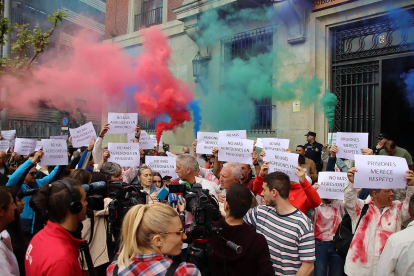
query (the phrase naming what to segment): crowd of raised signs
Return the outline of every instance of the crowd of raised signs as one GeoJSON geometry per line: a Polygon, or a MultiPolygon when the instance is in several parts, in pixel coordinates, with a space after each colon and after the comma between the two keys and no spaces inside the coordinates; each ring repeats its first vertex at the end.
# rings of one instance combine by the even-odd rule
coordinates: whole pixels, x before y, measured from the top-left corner
{"type": "Polygon", "coordinates": [[[137,113],[108,113],[108,123],[96,134],[91,122],[75,129],[69,129],[69,135],[54,136],[41,140],[21,138],[15,130],[1,131],[0,150],[0,186],[0,219],[0,275],[135,275],[168,275],[171,266],[175,268],[175,275],[204,275],[196,265],[185,261],[187,237],[184,230],[192,223],[192,213],[184,210],[185,200],[172,208],[164,195],[162,199],[159,192],[179,183],[185,183],[190,188],[199,183],[211,195],[222,217],[212,225],[221,228],[221,238],[213,233],[209,239],[212,249],[212,275],[371,275],[414,275],[414,229],[412,220],[414,216],[414,178],[412,157],[408,151],[400,147],[389,134],[347,133],[329,133],[327,138],[310,131],[304,134],[302,145],[291,145],[289,139],[269,138],[247,139],[246,130],[225,130],[217,132],[198,132],[195,142],[173,153],[167,143],[137,126],[138,117],[137,113]],[[134,206],[127,213],[121,231],[121,240],[108,232],[108,207],[114,199],[109,197],[107,188],[97,191],[104,199],[104,208],[93,212],[94,235],[88,246],[94,269],[92,274],[86,263],[84,253],[79,254],[79,245],[91,235],[91,219],[86,219],[86,205],[85,184],[118,181],[130,184],[139,184],[147,195],[147,204],[134,206]],[[51,220],[39,227],[39,209],[48,210],[51,220]],[[112,143],[109,134],[126,135],[126,143],[112,143]],[[240,245],[241,253],[226,247],[228,240],[240,245]],[[368,149],[369,135],[377,135],[378,144],[368,149]],[[182,256],[178,260],[176,266],[172,266],[172,256],[182,256]],[[112,245],[117,243],[120,247],[117,251],[112,245]],[[148,214],[152,216],[150,221],[145,219],[148,214]]]}

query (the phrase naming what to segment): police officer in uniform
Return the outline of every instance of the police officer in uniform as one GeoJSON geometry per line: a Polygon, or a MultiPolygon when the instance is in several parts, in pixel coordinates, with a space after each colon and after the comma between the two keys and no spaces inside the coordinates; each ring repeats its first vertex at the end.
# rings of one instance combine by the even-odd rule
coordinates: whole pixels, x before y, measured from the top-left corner
{"type": "Polygon", "coordinates": [[[305,157],[306,157],[314,161],[318,172],[322,171],[323,165],[321,158],[322,151],[323,145],[317,142],[316,143],[315,137],[316,139],[316,133],[310,131],[305,135],[308,143],[304,144],[305,150],[305,157]]]}

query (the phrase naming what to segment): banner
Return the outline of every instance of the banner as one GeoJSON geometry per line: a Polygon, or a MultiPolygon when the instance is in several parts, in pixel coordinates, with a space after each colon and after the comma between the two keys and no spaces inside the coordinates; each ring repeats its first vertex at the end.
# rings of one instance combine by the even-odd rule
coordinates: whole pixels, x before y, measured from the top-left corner
{"type": "Polygon", "coordinates": [[[359,171],[355,173],[354,184],[354,188],[390,189],[395,189],[399,188],[404,189],[406,186],[406,181],[405,176],[407,175],[408,165],[406,159],[400,157],[381,155],[355,155],[355,168],[359,171]]]}
{"type": "Polygon", "coordinates": [[[146,156],[145,159],[145,164],[153,170],[151,171],[159,172],[163,178],[165,176],[171,176],[173,179],[178,177],[175,171],[176,167],[176,157],[154,156],[146,156]]]}
{"type": "Polygon", "coordinates": [[[109,129],[107,133],[110,134],[114,134],[135,133],[136,131],[136,126],[138,123],[138,114],[136,113],[108,113],[108,117],[109,129]]]}
{"type": "Polygon", "coordinates": [[[88,123],[80,127],[73,129],[69,128],[70,134],[72,137],[72,144],[75,148],[84,146],[88,144],[97,138],[95,130],[91,121],[88,123]]]}
{"type": "Polygon", "coordinates": [[[15,139],[16,134],[16,130],[4,130],[6,131],[1,131],[1,134],[4,140],[13,141],[11,140],[15,139]]]}
{"type": "Polygon", "coordinates": [[[247,134],[246,130],[233,130],[229,131],[219,131],[220,136],[231,138],[245,139],[247,138],[247,134]]]}
{"type": "Polygon", "coordinates": [[[368,133],[353,133],[337,132],[337,138],[336,143],[338,148],[338,152],[336,153],[336,157],[339,158],[351,159],[353,160],[355,159],[354,155],[362,155],[361,148],[368,148],[368,133]]]}
{"type": "Polygon", "coordinates": [[[197,132],[197,146],[196,150],[197,154],[210,154],[211,156],[213,148],[218,147],[218,138],[220,134],[216,132],[197,132]]]}
{"type": "Polygon", "coordinates": [[[285,152],[289,147],[290,140],[288,139],[268,138],[264,138],[263,141],[263,151],[264,149],[267,154],[267,151],[276,151],[285,152]]]}
{"type": "MultiPolygon", "coordinates": [[[[264,156],[263,161],[269,161],[269,173],[277,171],[282,172],[288,175],[290,179],[290,181],[299,182],[299,177],[295,174],[297,170],[298,162],[299,155],[295,153],[291,153],[274,150],[268,150],[264,156]]],[[[266,146],[265,144],[264,142],[264,146],[266,146]]]]}
{"type": "Polygon", "coordinates": [[[319,172],[318,179],[319,187],[317,191],[320,197],[324,199],[333,199],[344,200],[344,190],[345,186],[348,181],[347,174],[346,172],[319,172]]]}
{"type": "Polygon", "coordinates": [[[16,138],[14,150],[17,154],[24,155],[28,155],[34,152],[36,152],[35,151],[37,140],[33,139],[16,138]]]}
{"type": "Polygon", "coordinates": [[[218,155],[218,160],[220,161],[235,162],[245,164],[252,164],[252,157],[253,145],[254,141],[246,139],[230,138],[224,137],[226,136],[222,136],[218,138],[218,146],[219,150],[218,155]]]}
{"type": "Polygon", "coordinates": [[[61,139],[42,139],[41,143],[43,147],[43,150],[44,154],[42,157],[41,161],[41,165],[68,165],[67,145],[66,141],[65,141],[61,139]]]}
{"type": "Polygon", "coordinates": [[[140,166],[140,144],[138,143],[108,143],[108,149],[110,153],[110,158],[109,156],[108,162],[113,162],[119,164],[120,166],[127,167],[132,166],[132,167],[136,166],[140,166]]]}

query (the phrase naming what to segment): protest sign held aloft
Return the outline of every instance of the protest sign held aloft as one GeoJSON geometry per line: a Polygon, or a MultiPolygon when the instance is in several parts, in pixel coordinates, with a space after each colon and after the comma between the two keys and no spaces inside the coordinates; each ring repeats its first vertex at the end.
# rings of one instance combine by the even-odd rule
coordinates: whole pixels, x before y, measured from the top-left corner
{"type": "Polygon", "coordinates": [[[84,146],[96,139],[96,133],[94,128],[92,122],[90,122],[80,127],[73,129],[69,129],[70,133],[72,137],[72,143],[73,147],[79,147],[84,146]]]}
{"type": "Polygon", "coordinates": [[[4,140],[13,141],[11,140],[15,139],[16,134],[16,130],[3,130],[2,129],[1,134],[4,140]]]}
{"type": "Polygon", "coordinates": [[[16,140],[14,150],[17,154],[24,155],[28,155],[34,152],[36,147],[37,140],[33,139],[16,138],[16,140]]]}
{"type": "Polygon", "coordinates": [[[40,151],[38,150],[42,149],[42,141],[37,141],[35,149],[35,151],[40,151]]]}
{"type": "Polygon", "coordinates": [[[68,139],[68,135],[62,135],[58,136],[50,136],[50,140],[51,139],[66,140],[65,141],[68,139]]]}
{"type": "Polygon", "coordinates": [[[368,148],[368,133],[358,133],[338,132],[337,135],[336,143],[338,150],[335,157],[340,158],[350,159],[354,160],[354,155],[362,155],[361,148],[368,148]]]}
{"type": "MultiPolygon", "coordinates": [[[[151,138],[153,142],[153,147],[156,147],[157,145],[156,135],[150,135],[151,138]]],[[[162,138],[163,136],[161,135],[159,143],[159,145],[161,148],[163,144],[162,141],[163,143],[163,138],[162,138]]]]}
{"type": "Polygon", "coordinates": [[[390,189],[405,188],[406,184],[405,176],[407,175],[408,165],[405,158],[391,156],[377,155],[355,155],[355,168],[359,171],[355,172],[354,183],[354,188],[390,189]]]}
{"type": "Polygon", "coordinates": [[[338,133],[328,133],[328,138],[327,142],[329,145],[329,147],[331,147],[336,144],[337,134],[338,133]]]}
{"type": "MultiPolygon", "coordinates": [[[[284,152],[277,150],[267,150],[265,155],[262,161],[269,161],[269,173],[277,171],[285,173],[290,177],[290,181],[299,182],[299,177],[295,174],[298,169],[294,168],[298,166],[298,159],[299,155],[295,153],[284,152]]],[[[265,138],[264,140],[264,147],[266,147],[265,138]]]]}
{"type": "Polygon", "coordinates": [[[138,124],[138,114],[136,113],[108,113],[108,117],[109,129],[107,133],[110,134],[134,133],[136,129],[136,125],[138,124]]]}
{"type": "Polygon", "coordinates": [[[244,164],[252,164],[252,154],[254,141],[253,140],[233,138],[228,138],[225,136],[220,136],[218,139],[218,146],[219,150],[218,155],[218,161],[236,162],[244,164]]]}
{"type": "Polygon", "coordinates": [[[269,138],[264,138],[263,141],[263,151],[264,149],[267,154],[267,151],[277,151],[284,152],[289,148],[289,144],[290,140],[288,139],[269,138]]]}
{"type": "Polygon", "coordinates": [[[213,148],[218,147],[218,141],[219,133],[215,132],[198,132],[197,135],[197,145],[196,152],[199,154],[212,154],[212,152],[213,148]]]}
{"type": "MultiPolygon", "coordinates": [[[[153,149],[154,147],[153,142],[151,137],[146,131],[142,130],[141,131],[141,132],[139,140],[140,147],[143,149],[153,149]]],[[[131,143],[132,143],[135,137],[135,133],[128,133],[128,142],[131,143]]]]}
{"type": "Polygon", "coordinates": [[[118,163],[121,166],[140,166],[140,144],[138,143],[108,143],[108,149],[110,153],[110,156],[108,160],[110,162],[118,163]]]}
{"type": "Polygon", "coordinates": [[[247,138],[247,134],[246,130],[231,130],[229,131],[219,131],[220,136],[222,136],[230,138],[246,139],[247,138]]]}
{"type": "Polygon", "coordinates": [[[154,171],[160,173],[162,177],[167,176],[171,176],[172,178],[176,178],[177,176],[175,172],[176,166],[176,157],[154,156],[146,156],[145,159],[145,164],[149,167],[154,171]]]}
{"type": "Polygon", "coordinates": [[[321,199],[335,199],[344,200],[344,190],[345,186],[348,181],[347,174],[346,172],[319,172],[318,179],[319,187],[317,191],[321,199]]]}
{"type": "Polygon", "coordinates": [[[0,140],[0,151],[3,151],[7,153],[8,150],[10,146],[10,141],[6,140],[0,140]]]}
{"type": "Polygon", "coordinates": [[[41,144],[42,145],[44,154],[41,160],[41,165],[67,165],[68,163],[67,148],[67,142],[61,139],[42,139],[41,144]]]}

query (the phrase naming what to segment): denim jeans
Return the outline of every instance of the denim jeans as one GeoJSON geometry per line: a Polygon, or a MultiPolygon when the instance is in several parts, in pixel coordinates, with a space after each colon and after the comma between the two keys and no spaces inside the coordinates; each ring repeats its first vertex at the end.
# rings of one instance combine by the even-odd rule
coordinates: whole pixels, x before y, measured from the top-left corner
{"type": "Polygon", "coordinates": [[[333,246],[333,242],[327,242],[315,239],[315,250],[316,260],[314,264],[314,276],[327,276],[328,272],[328,266],[329,268],[329,276],[340,276],[344,275],[344,266],[345,262],[336,252],[333,246]]]}

